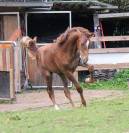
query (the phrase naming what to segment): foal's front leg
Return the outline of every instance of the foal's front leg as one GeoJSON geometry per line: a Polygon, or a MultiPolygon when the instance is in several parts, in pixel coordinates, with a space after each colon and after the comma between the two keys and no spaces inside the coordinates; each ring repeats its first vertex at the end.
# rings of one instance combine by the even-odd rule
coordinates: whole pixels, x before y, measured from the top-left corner
{"type": "Polygon", "coordinates": [[[64,74],[59,74],[60,78],[61,77],[64,87],[64,91],[65,95],[69,100],[72,106],[73,108],[74,106],[74,104],[71,97],[70,91],[68,87],[68,81],[64,74]]]}
{"type": "Polygon", "coordinates": [[[44,74],[46,80],[47,86],[47,91],[50,98],[56,110],[59,110],[59,108],[57,104],[56,103],[55,98],[54,91],[52,87],[52,73],[51,73],[47,71],[45,71],[44,74]]]}
{"type": "Polygon", "coordinates": [[[68,71],[66,73],[67,78],[71,81],[73,81],[71,82],[75,85],[76,89],[80,95],[82,104],[84,106],[86,106],[86,101],[83,95],[83,91],[81,87],[80,86],[80,85],[76,80],[73,75],[74,74],[68,71]]]}

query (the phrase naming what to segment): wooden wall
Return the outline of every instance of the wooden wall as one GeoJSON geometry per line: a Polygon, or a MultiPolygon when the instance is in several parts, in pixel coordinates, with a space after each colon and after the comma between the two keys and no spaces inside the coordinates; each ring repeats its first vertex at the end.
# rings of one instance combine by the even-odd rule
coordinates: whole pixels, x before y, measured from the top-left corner
{"type": "MultiPolygon", "coordinates": [[[[4,48],[0,48],[0,71],[9,71],[10,69],[10,49],[9,48],[5,49],[4,48]]],[[[1,44],[0,43],[0,45],[1,45],[1,44]]]]}
{"type": "Polygon", "coordinates": [[[3,30],[4,36],[4,40],[9,40],[10,36],[14,33],[15,29],[16,31],[18,27],[17,16],[15,15],[4,15],[3,18],[3,25],[4,29],[3,30]]]}

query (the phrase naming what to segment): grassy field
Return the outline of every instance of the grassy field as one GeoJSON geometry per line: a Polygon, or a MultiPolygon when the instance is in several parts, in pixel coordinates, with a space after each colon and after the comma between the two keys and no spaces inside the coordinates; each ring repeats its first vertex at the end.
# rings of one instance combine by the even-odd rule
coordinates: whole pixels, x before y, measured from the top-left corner
{"type": "Polygon", "coordinates": [[[56,111],[51,108],[47,109],[43,109],[29,110],[17,112],[8,112],[0,113],[0,133],[129,133],[129,93],[128,90],[124,97],[119,98],[110,100],[104,100],[104,99],[92,101],[92,102],[88,104],[87,108],[64,109],[59,110],[61,111],[56,111]]]}

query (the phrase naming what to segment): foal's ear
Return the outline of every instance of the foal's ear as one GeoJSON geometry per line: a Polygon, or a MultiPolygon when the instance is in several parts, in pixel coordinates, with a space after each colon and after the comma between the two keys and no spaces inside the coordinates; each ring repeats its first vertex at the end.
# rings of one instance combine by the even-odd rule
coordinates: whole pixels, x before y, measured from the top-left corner
{"type": "Polygon", "coordinates": [[[65,32],[69,31],[70,27],[68,26],[66,30],[65,31],[65,32]]]}
{"type": "Polygon", "coordinates": [[[37,39],[36,35],[35,37],[30,39],[29,42],[29,43],[28,47],[31,48],[36,47],[37,39]]]}
{"type": "Polygon", "coordinates": [[[88,36],[89,34],[89,38],[94,37],[95,37],[95,33],[93,32],[89,32],[88,36]]]}
{"type": "Polygon", "coordinates": [[[37,36],[36,35],[33,39],[33,40],[36,44],[37,40],[37,36]]]}

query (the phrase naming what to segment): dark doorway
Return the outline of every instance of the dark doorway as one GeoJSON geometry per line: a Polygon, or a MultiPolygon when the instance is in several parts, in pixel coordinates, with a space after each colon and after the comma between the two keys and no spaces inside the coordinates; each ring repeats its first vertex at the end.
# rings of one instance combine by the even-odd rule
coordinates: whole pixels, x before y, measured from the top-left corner
{"type": "Polygon", "coordinates": [[[75,26],[80,26],[88,29],[93,32],[94,32],[94,28],[93,15],[92,14],[80,13],[72,13],[72,24],[73,28],[75,26]]]}
{"type": "Polygon", "coordinates": [[[3,31],[3,18],[4,17],[0,16],[0,40],[3,41],[4,34],[3,31]]]}
{"type": "Polygon", "coordinates": [[[28,35],[31,37],[37,36],[38,37],[38,41],[39,43],[43,42],[47,42],[47,43],[51,42],[55,39],[69,27],[69,14],[67,13],[52,14],[50,13],[36,13],[32,14],[28,14],[28,35]]]}

